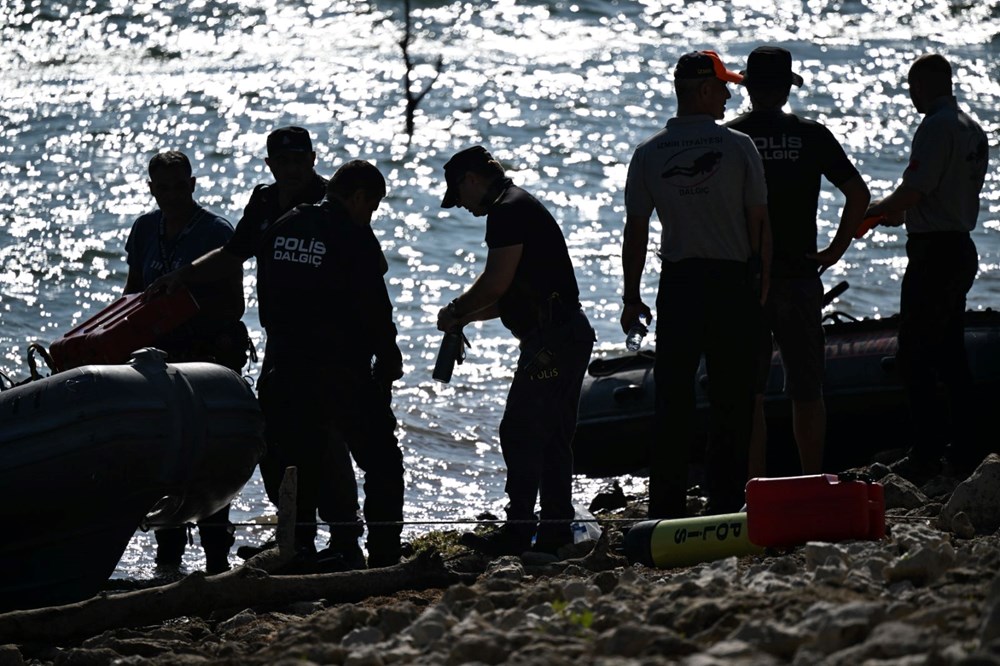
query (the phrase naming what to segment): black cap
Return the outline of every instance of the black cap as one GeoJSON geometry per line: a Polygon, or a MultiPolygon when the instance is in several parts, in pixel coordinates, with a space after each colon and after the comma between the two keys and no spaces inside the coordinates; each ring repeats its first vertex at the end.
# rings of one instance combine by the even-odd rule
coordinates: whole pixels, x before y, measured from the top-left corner
{"type": "Polygon", "coordinates": [[[470,170],[484,168],[491,162],[496,162],[493,157],[482,145],[476,145],[462,150],[455,154],[444,166],[447,189],[441,204],[442,209],[454,207],[458,204],[458,188],[463,176],[470,170]]]}
{"type": "Polygon", "coordinates": [[[674,70],[674,80],[685,79],[696,79],[713,77],[725,82],[739,83],[744,79],[741,74],[728,70],[716,52],[708,50],[691,52],[681,56],[674,70]]]}
{"type": "Polygon", "coordinates": [[[286,152],[313,152],[312,142],[308,131],[302,127],[292,126],[277,128],[269,134],[266,144],[268,156],[272,156],[286,152]]]}
{"type": "Polygon", "coordinates": [[[771,88],[783,89],[792,86],[803,86],[803,78],[792,71],[792,57],[789,51],[781,47],[769,46],[762,46],[753,50],[748,57],[743,84],[748,87],[771,88]]]}

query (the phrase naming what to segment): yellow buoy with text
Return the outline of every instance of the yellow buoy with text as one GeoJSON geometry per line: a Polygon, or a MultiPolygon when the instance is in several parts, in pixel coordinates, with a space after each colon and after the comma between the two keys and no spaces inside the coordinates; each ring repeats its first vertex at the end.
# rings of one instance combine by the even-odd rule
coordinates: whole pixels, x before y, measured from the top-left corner
{"type": "Polygon", "coordinates": [[[750,542],[748,535],[746,512],[663,520],[649,520],[638,523],[625,534],[625,553],[630,562],[661,568],[683,567],[728,557],[763,553],[765,549],[750,542]]]}

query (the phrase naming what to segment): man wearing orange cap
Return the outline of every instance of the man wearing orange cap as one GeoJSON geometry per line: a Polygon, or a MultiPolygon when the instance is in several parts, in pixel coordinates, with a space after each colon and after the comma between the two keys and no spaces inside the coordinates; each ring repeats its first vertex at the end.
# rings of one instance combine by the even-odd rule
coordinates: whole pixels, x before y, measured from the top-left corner
{"type": "Polygon", "coordinates": [[[689,450],[694,431],[695,377],[702,353],[706,358],[711,409],[706,478],[711,512],[736,511],[742,506],[752,417],[755,337],[750,335],[766,294],[770,259],[770,234],[767,217],[767,195],[761,158],[749,137],[719,125],[731,96],[726,83],[740,83],[742,75],[728,70],[714,51],[696,51],[680,57],[674,73],[678,105],[677,116],[637,147],[629,166],[625,192],[626,218],[622,252],[624,289],[621,323],[625,332],[643,315],[652,320],[651,310],[641,299],[641,279],[645,264],[651,215],[655,209],[663,228],[659,255],[663,259],[656,305],[663,326],[657,329],[655,378],[657,437],[650,450],[649,518],[685,516],[689,450]]]}

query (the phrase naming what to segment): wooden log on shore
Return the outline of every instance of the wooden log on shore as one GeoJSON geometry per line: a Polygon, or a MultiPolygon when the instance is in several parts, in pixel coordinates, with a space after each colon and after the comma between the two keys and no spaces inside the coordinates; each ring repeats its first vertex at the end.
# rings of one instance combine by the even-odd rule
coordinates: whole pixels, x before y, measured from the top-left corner
{"type": "Polygon", "coordinates": [[[109,629],[144,626],[183,616],[206,616],[219,609],[240,609],[259,606],[279,606],[301,601],[324,599],[331,603],[355,602],[373,596],[386,595],[409,589],[418,590],[447,586],[462,580],[462,576],[447,570],[437,552],[425,552],[401,564],[380,569],[323,574],[276,576],[268,575],[288,564],[295,557],[294,538],[296,517],[297,469],[289,466],[285,472],[279,492],[277,547],[263,551],[231,571],[213,576],[195,572],[172,584],[124,593],[103,594],[78,603],[0,614],[0,643],[32,643],[61,644],[95,635],[109,629]]]}
{"type": "Polygon", "coordinates": [[[105,594],[74,604],[0,614],[0,643],[32,643],[61,644],[96,635],[108,629],[145,626],[184,616],[208,616],[213,610],[267,606],[281,606],[300,601],[324,599],[331,603],[356,602],[370,597],[388,595],[405,590],[418,590],[446,587],[463,580],[462,576],[447,569],[436,552],[424,551],[411,560],[386,568],[329,574],[274,576],[245,565],[224,574],[211,576],[196,572],[173,584],[149,589],[117,594],[105,594]]]}

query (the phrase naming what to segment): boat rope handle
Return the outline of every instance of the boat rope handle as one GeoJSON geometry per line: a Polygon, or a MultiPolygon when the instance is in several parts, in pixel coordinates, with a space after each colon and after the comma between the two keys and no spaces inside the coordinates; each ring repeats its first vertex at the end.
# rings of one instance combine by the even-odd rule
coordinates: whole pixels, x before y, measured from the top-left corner
{"type": "Polygon", "coordinates": [[[54,374],[54,363],[52,357],[42,344],[35,342],[31,342],[27,349],[27,361],[32,382],[42,378],[37,369],[37,362],[35,359],[36,352],[45,362],[50,371],[50,374],[54,374]]]}

